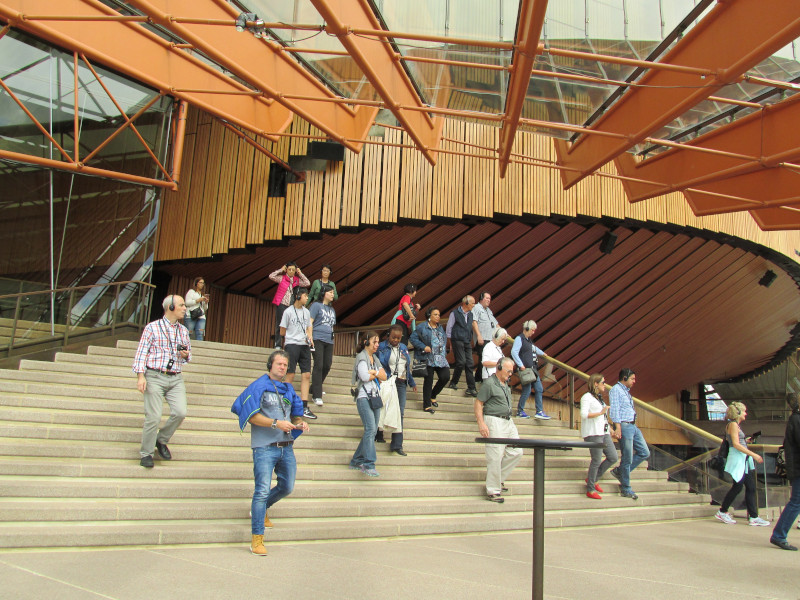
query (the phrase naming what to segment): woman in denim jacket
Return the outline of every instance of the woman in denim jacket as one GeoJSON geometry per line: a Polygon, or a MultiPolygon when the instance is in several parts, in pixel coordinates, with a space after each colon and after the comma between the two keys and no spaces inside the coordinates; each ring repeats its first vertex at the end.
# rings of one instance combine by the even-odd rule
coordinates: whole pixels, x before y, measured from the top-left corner
{"type": "MultiPolygon", "coordinates": [[[[388,339],[380,342],[376,355],[388,376],[396,375],[395,384],[397,392],[402,424],[406,402],[407,388],[411,388],[414,392],[418,391],[412,373],[412,363],[406,346],[401,341],[403,334],[402,325],[396,324],[390,327],[388,339]]],[[[390,450],[401,456],[407,455],[403,448],[403,432],[392,432],[390,450]]],[[[376,441],[385,442],[383,438],[383,431],[379,430],[376,441]]]]}
{"type": "Polygon", "coordinates": [[[439,323],[441,317],[439,309],[434,306],[427,310],[426,315],[427,321],[418,326],[411,335],[410,342],[416,350],[420,351],[427,363],[427,374],[424,381],[423,390],[423,409],[432,415],[439,404],[434,400],[450,380],[450,371],[446,356],[446,349],[447,341],[445,330],[439,323]],[[434,373],[439,377],[435,387],[433,387],[433,379],[434,373]]]}

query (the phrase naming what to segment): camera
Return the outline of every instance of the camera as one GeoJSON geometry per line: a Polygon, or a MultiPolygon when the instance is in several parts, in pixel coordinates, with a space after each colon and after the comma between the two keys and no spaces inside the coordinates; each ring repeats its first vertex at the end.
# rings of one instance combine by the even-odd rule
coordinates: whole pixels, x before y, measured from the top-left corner
{"type": "Polygon", "coordinates": [[[187,345],[179,344],[177,345],[177,349],[180,353],[180,351],[184,351],[188,349],[187,345]]]}

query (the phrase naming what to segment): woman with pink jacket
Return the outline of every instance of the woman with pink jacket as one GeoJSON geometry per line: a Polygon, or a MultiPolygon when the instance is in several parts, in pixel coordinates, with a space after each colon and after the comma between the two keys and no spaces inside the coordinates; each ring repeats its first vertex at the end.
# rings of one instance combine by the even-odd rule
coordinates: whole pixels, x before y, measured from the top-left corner
{"type": "Polygon", "coordinates": [[[279,284],[272,302],[275,307],[274,345],[276,349],[280,349],[282,345],[282,338],[280,334],[280,325],[283,314],[288,306],[292,303],[292,290],[297,287],[303,287],[308,288],[310,283],[295,262],[291,261],[269,275],[270,279],[279,284]]]}

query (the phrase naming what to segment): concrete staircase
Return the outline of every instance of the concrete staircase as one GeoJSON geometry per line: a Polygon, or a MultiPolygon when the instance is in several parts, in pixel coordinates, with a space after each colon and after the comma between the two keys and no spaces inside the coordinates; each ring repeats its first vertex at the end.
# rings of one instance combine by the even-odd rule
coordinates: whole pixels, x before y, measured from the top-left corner
{"type": "MultiPolygon", "coordinates": [[[[169,462],[156,459],[156,468],[148,470],[138,465],[138,449],[141,437],[142,403],[131,368],[136,342],[120,341],[116,348],[90,347],[86,355],[59,353],[54,362],[21,361],[19,370],[0,370],[0,547],[15,548],[248,543],[250,530],[248,513],[253,484],[248,429],[242,436],[229,406],[244,387],[264,372],[268,349],[196,342],[193,361],[184,369],[190,414],[169,444],[175,459],[169,462]]],[[[325,406],[313,408],[319,417],[297,443],[298,471],[295,492],[269,511],[275,527],[267,532],[268,541],[339,539],[531,529],[532,525],[532,455],[526,454],[509,483],[510,492],[502,506],[485,500],[482,482],[486,473],[483,446],[473,441],[477,434],[471,399],[447,389],[438,399],[441,408],[432,416],[421,412],[421,393],[410,393],[406,413],[405,458],[388,452],[388,444],[378,444],[378,480],[348,469],[348,463],[363,431],[348,390],[352,359],[336,357],[326,384],[325,406]]],[[[567,527],[703,517],[710,515],[709,497],[688,493],[685,485],[666,481],[666,474],[638,469],[634,479],[639,501],[619,497],[617,481],[608,476],[601,482],[606,492],[601,502],[585,498],[583,481],[588,463],[588,451],[548,452],[546,479],[546,527],[567,527]]],[[[522,437],[580,439],[563,421],[516,420],[522,437]]]]}

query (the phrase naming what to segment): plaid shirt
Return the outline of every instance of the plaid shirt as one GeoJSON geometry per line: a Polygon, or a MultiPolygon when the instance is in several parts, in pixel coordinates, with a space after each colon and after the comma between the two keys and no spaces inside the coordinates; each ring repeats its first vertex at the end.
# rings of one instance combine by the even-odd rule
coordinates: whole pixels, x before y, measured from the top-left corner
{"type": "Polygon", "coordinates": [[[163,317],[157,321],[150,322],[144,329],[134,358],[133,371],[137,373],[144,373],[147,368],[166,371],[170,359],[174,359],[174,363],[168,371],[173,372],[181,372],[182,364],[191,360],[191,348],[188,330],[183,324],[177,322],[173,325],[167,318],[163,317]],[[186,346],[189,351],[189,356],[184,362],[177,350],[178,344],[186,346]]]}
{"type": "Polygon", "coordinates": [[[636,414],[632,397],[629,388],[621,382],[619,382],[613,386],[609,392],[609,398],[610,408],[608,416],[613,423],[634,422],[636,418],[636,414]]]}

